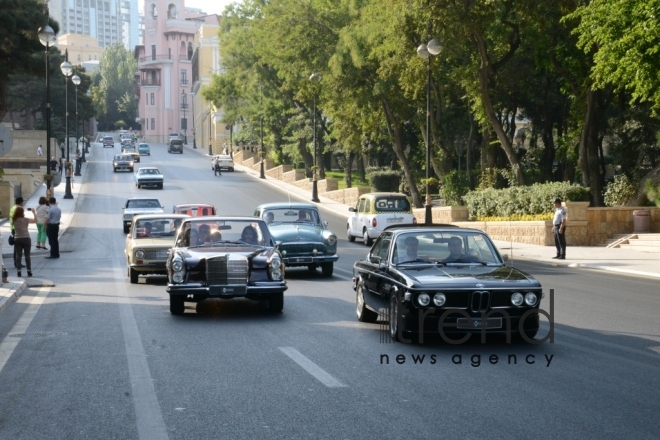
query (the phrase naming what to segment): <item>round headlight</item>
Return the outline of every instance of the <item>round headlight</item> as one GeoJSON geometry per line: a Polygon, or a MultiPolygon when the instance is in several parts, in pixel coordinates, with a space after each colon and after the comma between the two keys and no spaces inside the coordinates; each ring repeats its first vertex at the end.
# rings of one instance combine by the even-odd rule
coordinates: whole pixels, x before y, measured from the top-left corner
{"type": "Polygon", "coordinates": [[[529,292],[525,295],[525,302],[528,306],[532,306],[536,305],[537,301],[537,297],[535,293],[529,292]]]}
{"type": "Polygon", "coordinates": [[[431,298],[430,297],[427,293],[422,293],[418,296],[417,300],[419,305],[424,306],[428,306],[430,302],[431,298]]]}
{"type": "Polygon", "coordinates": [[[334,235],[330,235],[327,239],[327,243],[331,246],[335,245],[337,241],[337,237],[334,235]]]}
{"type": "Polygon", "coordinates": [[[286,256],[287,252],[286,250],[282,250],[281,252],[282,256],[286,256]]]}
{"type": "Polygon", "coordinates": [[[178,283],[179,283],[183,282],[183,278],[184,278],[183,274],[179,272],[172,274],[172,278],[173,282],[178,283]]]}
{"type": "Polygon", "coordinates": [[[516,292],[512,294],[511,298],[511,302],[514,306],[518,306],[522,305],[523,301],[523,296],[521,293],[517,292],[516,292]]]}
{"type": "Polygon", "coordinates": [[[135,253],[135,257],[138,259],[143,259],[145,254],[143,250],[137,250],[135,253]]]}
{"type": "Polygon", "coordinates": [[[280,280],[282,277],[281,264],[281,260],[277,257],[273,257],[275,258],[272,258],[269,264],[269,269],[270,275],[272,280],[280,280]]]}
{"type": "Polygon", "coordinates": [[[434,295],[433,300],[434,304],[439,307],[443,306],[445,304],[446,300],[446,299],[445,295],[441,293],[438,293],[434,295]]]}
{"type": "Polygon", "coordinates": [[[315,257],[318,253],[318,250],[317,249],[313,249],[312,252],[312,253],[315,257]]]}
{"type": "Polygon", "coordinates": [[[183,262],[180,260],[174,260],[172,263],[172,269],[177,272],[183,270],[183,262]]]}

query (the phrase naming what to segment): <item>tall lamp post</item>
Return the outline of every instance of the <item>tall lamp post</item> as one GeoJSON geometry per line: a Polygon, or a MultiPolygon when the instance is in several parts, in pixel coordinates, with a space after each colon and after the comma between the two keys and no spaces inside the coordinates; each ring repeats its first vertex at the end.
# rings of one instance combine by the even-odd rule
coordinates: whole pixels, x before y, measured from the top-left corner
{"type": "Polygon", "coordinates": [[[426,193],[425,208],[425,224],[429,225],[432,224],[432,205],[429,187],[430,173],[430,157],[431,153],[430,146],[430,135],[431,113],[430,105],[431,71],[431,56],[436,56],[441,52],[442,47],[436,39],[431,39],[428,44],[422,43],[417,49],[418,56],[428,60],[427,67],[427,88],[426,92],[427,96],[426,111],[426,180],[425,189],[426,193]]]}
{"type": "Polygon", "coordinates": [[[66,174],[66,185],[64,199],[73,199],[73,196],[71,192],[71,168],[69,148],[69,132],[68,115],[69,117],[68,108],[68,80],[73,71],[72,66],[68,61],[68,50],[65,50],[65,61],[61,63],[60,68],[65,77],[65,124],[66,128],[65,132],[66,140],[66,166],[65,170],[66,174]]]}
{"type": "Polygon", "coordinates": [[[192,108],[192,121],[193,145],[193,149],[197,149],[196,144],[196,139],[195,118],[195,108],[194,101],[195,93],[191,91],[190,96],[191,94],[192,108]]]}
{"type": "Polygon", "coordinates": [[[56,40],[56,36],[52,28],[48,25],[40,28],[38,32],[39,39],[42,45],[46,47],[46,117],[46,151],[46,178],[47,196],[51,197],[51,172],[50,165],[51,153],[50,146],[51,128],[50,105],[49,54],[49,48],[56,40]]]}
{"type": "Polygon", "coordinates": [[[265,153],[263,139],[263,112],[262,105],[263,85],[259,85],[260,91],[260,153],[261,157],[260,168],[260,178],[265,180],[265,172],[264,167],[265,153]]]}
{"type": "MultiPolygon", "coordinates": [[[[317,127],[316,120],[316,94],[314,91],[313,98],[313,144],[314,154],[313,171],[312,202],[320,202],[318,195],[318,185],[317,162],[317,136],[316,131],[317,127]]],[[[316,81],[320,81],[322,77],[321,73],[316,72],[311,75],[309,79],[313,82],[316,81]]]]}
{"type": "Polygon", "coordinates": [[[187,106],[187,102],[185,90],[182,90],[181,99],[181,105],[183,109],[183,119],[182,123],[181,123],[184,134],[184,142],[187,146],[187,119],[186,114],[187,106]]]}
{"type": "Polygon", "coordinates": [[[209,156],[213,156],[212,149],[212,120],[211,122],[212,110],[211,104],[209,101],[209,156]]]}
{"type": "MultiPolygon", "coordinates": [[[[78,103],[77,92],[78,86],[81,82],[80,78],[77,74],[72,77],[72,81],[75,86],[75,97],[76,105],[75,103],[76,115],[75,129],[76,133],[76,146],[78,152],[79,150],[79,145],[78,122],[78,103]]],[[[81,176],[81,167],[80,163],[76,157],[76,165],[75,176],[81,176]]],[[[84,162],[84,151],[83,149],[82,157],[84,162]]]]}

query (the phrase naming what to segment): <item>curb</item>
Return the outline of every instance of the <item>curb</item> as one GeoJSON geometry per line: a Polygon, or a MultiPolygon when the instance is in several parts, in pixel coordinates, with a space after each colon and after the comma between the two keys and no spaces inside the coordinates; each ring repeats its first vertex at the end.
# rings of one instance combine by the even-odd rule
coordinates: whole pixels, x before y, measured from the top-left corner
{"type": "Polygon", "coordinates": [[[10,281],[11,282],[0,284],[0,286],[4,286],[8,284],[12,284],[14,285],[18,284],[18,286],[15,290],[9,289],[11,293],[0,298],[0,314],[11,304],[17,300],[20,295],[27,287],[27,283],[24,279],[19,285],[19,283],[10,281]]]}

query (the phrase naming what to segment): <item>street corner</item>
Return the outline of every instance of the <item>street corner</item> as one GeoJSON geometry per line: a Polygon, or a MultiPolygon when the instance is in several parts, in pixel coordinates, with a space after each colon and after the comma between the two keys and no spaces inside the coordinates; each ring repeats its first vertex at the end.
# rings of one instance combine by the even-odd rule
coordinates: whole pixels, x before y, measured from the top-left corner
{"type": "Polygon", "coordinates": [[[22,292],[28,287],[25,280],[19,279],[10,279],[8,282],[0,284],[0,313],[12,303],[15,302],[22,292]]]}

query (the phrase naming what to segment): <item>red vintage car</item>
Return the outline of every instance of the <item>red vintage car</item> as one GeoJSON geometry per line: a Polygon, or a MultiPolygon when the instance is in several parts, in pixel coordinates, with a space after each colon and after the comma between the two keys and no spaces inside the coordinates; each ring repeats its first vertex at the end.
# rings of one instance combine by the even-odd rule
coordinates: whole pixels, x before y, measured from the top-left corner
{"type": "Polygon", "coordinates": [[[173,213],[178,214],[185,214],[193,217],[208,216],[212,216],[216,215],[216,210],[214,206],[209,204],[182,204],[173,206],[173,213]]]}

